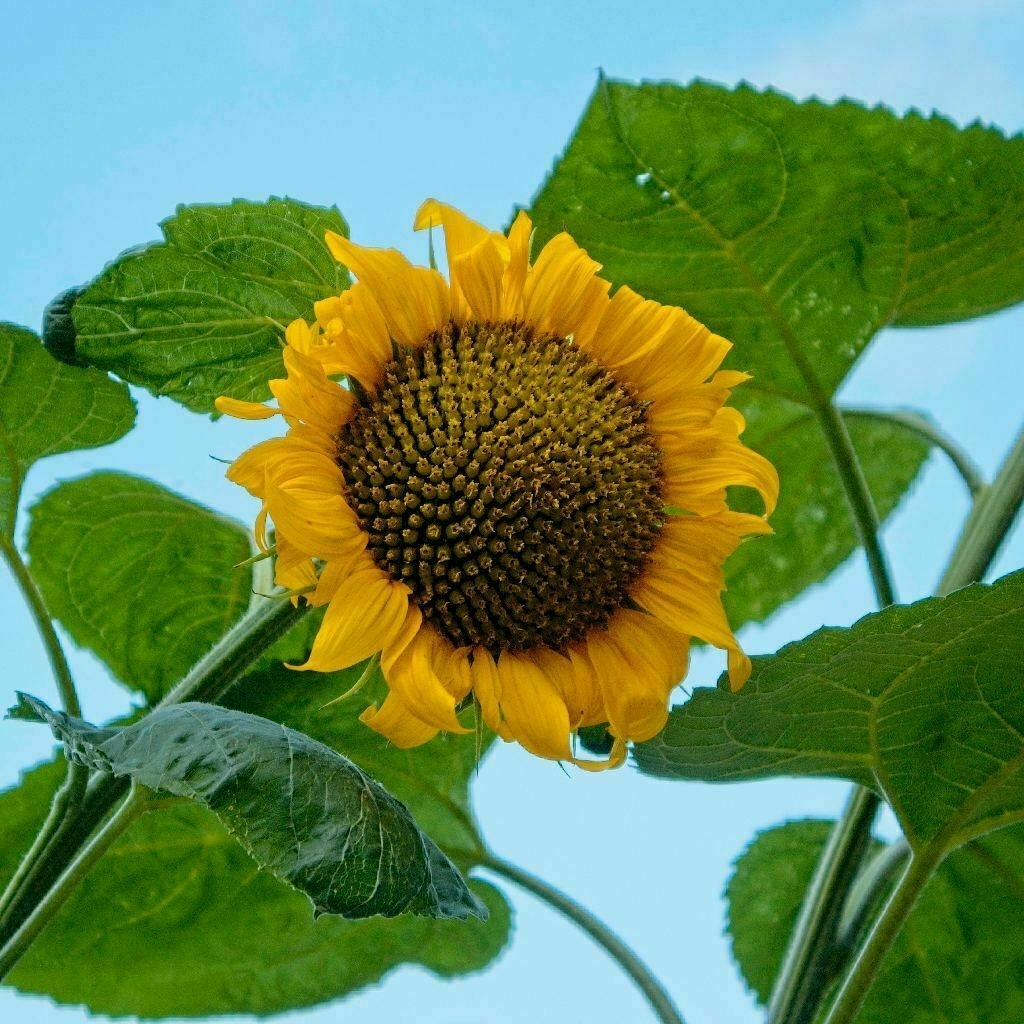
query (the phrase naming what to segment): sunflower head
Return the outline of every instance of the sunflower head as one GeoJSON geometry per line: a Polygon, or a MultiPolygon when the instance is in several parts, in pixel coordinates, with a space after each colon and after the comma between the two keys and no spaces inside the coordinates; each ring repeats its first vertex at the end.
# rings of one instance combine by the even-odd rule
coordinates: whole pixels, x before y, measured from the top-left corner
{"type": "Polygon", "coordinates": [[[397,251],[364,248],[328,232],[327,245],[358,279],[348,291],[315,304],[316,322],[294,321],[286,331],[285,379],[270,381],[277,408],[222,397],[217,408],[242,418],[285,417],[287,434],[255,446],[237,459],[227,474],[263,501],[255,536],[264,549],[268,516],[276,530],[276,582],[327,608],[304,669],[333,672],[378,653],[389,696],[362,712],[362,720],[402,748],[421,744],[440,731],[466,732],[458,710],[471,701],[490,729],[538,754],[596,769],[623,763],[627,741],[651,738],[666,723],[668,695],[684,675],[691,636],[727,650],[730,680],[737,689],[751,672],[721,607],[722,563],[746,535],[770,532],[764,518],[728,510],[726,487],[755,487],[770,514],[778,493],[773,466],[739,442],[743,418],[723,403],[745,374],[718,369],[730,345],[680,309],[645,300],[625,286],[611,296],[599,266],[563,232],[530,261],[530,219],[521,212],[507,235],[486,230],[452,207],[430,200],[418,211],[416,228],[439,226],[444,230],[450,277],[411,264],[397,251]],[[605,722],[615,742],[606,761],[578,760],[571,741],[576,729],[605,722]]]}

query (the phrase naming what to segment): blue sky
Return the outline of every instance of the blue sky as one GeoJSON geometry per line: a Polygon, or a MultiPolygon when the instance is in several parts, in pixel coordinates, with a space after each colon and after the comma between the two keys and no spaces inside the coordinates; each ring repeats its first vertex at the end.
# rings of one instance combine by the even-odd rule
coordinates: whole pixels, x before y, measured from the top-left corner
{"type": "MultiPolygon", "coordinates": [[[[0,101],[4,114],[0,168],[0,236],[8,256],[0,273],[0,318],[37,327],[45,302],[65,288],[88,279],[121,250],[158,236],[157,223],[182,203],[285,195],[342,208],[358,242],[402,247],[421,260],[425,243],[410,232],[413,212],[428,194],[453,202],[495,227],[537,189],[581,112],[600,68],[616,78],[746,80],[792,93],[942,111],[963,124],[978,117],[1014,132],[1024,129],[1024,88],[1014,41],[1024,37],[1024,12],[1014,0],[714,3],[497,3],[298,2],[53,3],[7,4],[0,44],[0,101]]],[[[509,746],[489,757],[475,787],[477,811],[493,849],[568,890],[622,933],[667,983],[690,1024],[760,1019],[729,962],[720,896],[732,860],[756,830],[795,816],[835,814],[845,798],[843,784],[779,782],[723,788],[653,782],[628,769],[596,778],[563,771],[509,746]]],[[[489,973],[448,984],[410,968],[344,1004],[294,1014],[303,1024],[407,1018],[440,1023],[646,1019],[640,998],[590,941],[525,895],[510,893],[518,914],[513,946],[489,973]]],[[[912,406],[930,411],[992,473],[1019,426],[1024,312],[1014,310],[983,321],[939,329],[882,333],[843,392],[850,403],[912,406]]],[[[103,466],[138,472],[249,522],[254,508],[207,455],[232,456],[253,441],[252,425],[208,421],[141,394],[139,429],[113,448],[50,460],[30,471],[26,504],[57,480],[103,466]]],[[[935,458],[885,534],[901,600],[928,594],[967,507],[962,487],[946,465],[935,458]]],[[[743,634],[749,651],[769,651],[826,623],[846,624],[873,608],[867,575],[859,557],[769,623],[743,634]]],[[[9,667],[0,706],[8,706],[14,686],[53,696],[45,660],[6,575],[0,572],[0,629],[9,667]]],[[[40,730],[0,722],[0,786],[51,750],[40,730]]],[[[88,654],[74,658],[88,718],[99,719],[123,711],[128,699],[88,654]]],[[[0,989],[0,1020],[76,1023],[86,1015],[0,989]]],[[[997,567],[1003,573],[1024,563],[1024,538],[1019,527],[997,567]]],[[[697,658],[690,682],[711,682],[720,665],[697,658]]]]}

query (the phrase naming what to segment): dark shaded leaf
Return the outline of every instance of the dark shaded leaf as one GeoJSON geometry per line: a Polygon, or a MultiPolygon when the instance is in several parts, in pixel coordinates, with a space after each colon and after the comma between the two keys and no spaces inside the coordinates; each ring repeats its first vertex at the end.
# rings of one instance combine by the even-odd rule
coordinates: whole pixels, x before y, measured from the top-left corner
{"type": "Polygon", "coordinates": [[[293,200],[273,198],[262,203],[237,200],[225,206],[182,206],[161,226],[166,241],[123,255],[103,272],[75,302],[73,312],[78,356],[158,395],[167,395],[194,411],[210,412],[218,394],[261,400],[269,396],[268,380],[282,375],[281,348],[285,326],[297,317],[313,318],[313,302],[344,290],[350,281],[346,271],[330,256],[323,238],[327,229],[347,235],[347,227],[338,210],[308,206],[293,200]]]}
{"type": "Polygon", "coordinates": [[[983,832],[1024,820],[1024,702],[1021,698],[1020,667],[1024,660],[1024,573],[1019,571],[990,585],[973,585],[944,598],[934,598],[868,615],[850,628],[826,628],[755,662],[753,676],[741,692],[699,688],[687,704],[673,709],[663,734],[634,748],[640,770],[663,777],[728,781],[775,776],[840,776],[873,788],[889,800],[913,848],[937,842],[946,851],[983,832]]]}
{"type": "Polygon", "coordinates": [[[130,727],[102,729],[53,710],[34,698],[19,693],[19,718],[33,712],[55,732],[70,759],[96,770],[127,776],[150,788],[199,801],[209,807],[260,865],[308,896],[317,911],[353,918],[396,915],[405,912],[440,918],[485,917],[486,909],[472,896],[457,870],[418,827],[405,807],[351,762],[308,736],[264,718],[212,705],[191,703],[158,708],[130,727]]]}
{"type": "Polygon", "coordinates": [[[120,681],[155,701],[174,685],[247,609],[251,599],[251,569],[232,567],[250,556],[247,529],[150,481],[120,473],[101,472],[57,485],[33,505],[27,546],[33,572],[50,610],[78,644],[95,652],[120,681]]]}
{"type": "Polygon", "coordinates": [[[42,342],[45,349],[55,358],[69,365],[84,366],[89,365],[77,356],[75,349],[76,334],[72,314],[73,305],[84,289],[80,287],[74,287],[65,291],[52,300],[44,310],[42,330],[42,342]]]}
{"type": "MultiPolygon", "coordinates": [[[[446,921],[408,915],[353,921],[327,915],[313,920],[307,899],[259,869],[211,812],[197,804],[182,802],[139,819],[92,872],[10,975],[8,982],[22,991],[43,993],[64,1004],[85,1004],[94,1014],[193,1017],[233,1013],[274,1014],[339,998],[378,981],[403,962],[419,964],[447,978],[481,969],[498,955],[508,938],[511,911],[498,890],[475,880],[470,885],[490,910],[490,920],[446,921]]],[[[0,816],[5,823],[0,844],[0,883],[13,869],[12,845],[27,846],[60,774],[52,763],[29,774],[18,788],[0,794],[0,816]]]]}

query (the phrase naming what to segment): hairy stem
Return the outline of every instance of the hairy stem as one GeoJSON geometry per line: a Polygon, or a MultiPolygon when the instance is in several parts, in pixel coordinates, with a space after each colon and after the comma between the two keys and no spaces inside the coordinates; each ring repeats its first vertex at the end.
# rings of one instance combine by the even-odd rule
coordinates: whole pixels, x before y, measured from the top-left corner
{"type": "Polygon", "coordinates": [[[853,953],[860,942],[867,924],[873,916],[883,896],[890,890],[896,877],[904,871],[911,855],[910,847],[905,838],[901,838],[876,855],[866,866],[852,886],[842,912],[836,939],[837,948],[853,953]]]}
{"type": "Polygon", "coordinates": [[[843,407],[841,411],[844,418],[854,417],[898,424],[917,434],[931,445],[935,446],[945,453],[962,478],[972,497],[976,497],[986,486],[982,473],[966,451],[926,416],[907,410],[895,410],[891,411],[843,407]]]}
{"type": "Polygon", "coordinates": [[[663,986],[633,950],[603,923],[586,909],[558,889],[515,865],[493,855],[488,855],[481,865],[520,886],[556,910],[584,931],[610,955],[639,988],[661,1024],[683,1024],[683,1018],[663,986]]]}
{"type": "MultiPolygon", "coordinates": [[[[41,593],[16,546],[4,531],[0,531],[0,550],[20,589],[32,616],[46,651],[64,710],[70,715],[81,716],[81,706],[66,657],[41,593]]],[[[47,817],[33,843],[0,897],[0,921],[30,880],[35,866],[57,840],[67,821],[73,817],[84,794],[88,778],[88,769],[69,762],[64,781],[55,795],[47,817]]]]}

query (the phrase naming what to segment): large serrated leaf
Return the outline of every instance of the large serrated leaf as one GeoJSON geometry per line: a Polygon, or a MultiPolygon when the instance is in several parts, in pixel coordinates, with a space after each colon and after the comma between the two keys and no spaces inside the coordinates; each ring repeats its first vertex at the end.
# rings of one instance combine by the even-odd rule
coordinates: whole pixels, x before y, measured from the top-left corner
{"type": "MultiPolygon", "coordinates": [[[[531,205],[540,242],[565,229],[602,264],[607,277],[648,297],[683,307],[736,344],[728,363],[754,375],[734,396],[747,418],[746,443],[767,450],[804,410],[819,410],[831,399],[871,339],[883,326],[950,322],[1001,308],[1024,299],[1024,140],[977,126],[961,131],[941,117],[906,116],[845,101],[830,107],[814,101],[799,104],[781,95],[744,86],[731,90],[706,83],[633,85],[602,79],[563,157],[531,205]]],[[[850,517],[842,493],[830,488],[827,502],[800,485],[822,465],[822,442],[771,452],[781,478],[780,519],[786,532],[774,542],[773,558],[800,571],[759,573],[759,594],[732,597],[737,621],[764,617],[803,588],[823,578],[857,546],[853,529],[837,530],[823,549],[804,550],[787,525],[822,513],[830,524],[850,517]]],[[[916,440],[895,464],[865,457],[867,481],[887,512],[912,481],[924,449],[916,440]]],[[[747,590],[740,557],[726,568],[729,588],[747,590]]],[[[887,447],[908,435],[893,425],[887,447]]]]}
{"type": "Polygon", "coordinates": [[[105,471],[57,485],[32,506],[27,546],[34,575],[51,611],[78,644],[96,652],[121,682],[155,700],[176,683],[246,610],[251,600],[251,570],[232,568],[251,554],[247,529],[146,479],[105,471]]]}
{"type": "MultiPolygon", "coordinates": [[[[341,998],[377,981],[403,963],[419,964],[446,978],[481,969],[498,955],[508,938],[511,911],[498,890],[474,880],[472,887],[490,911],[490,920],[446,921],[408,915],[353,921],[327,915],[313,921],[307,899],[259,869],[208,809],[184,803],[143,816],[112,848],[12,972],[7,981],[21,991],[43,993],[64,1004],[85,1004],[94,1013],[151,1017],[206,1017],[217,1014],[273,1014],[341,998]]],[[[30,774],[18,788],[0,795],[4,848],[17,836],[29,842],[33,806],[45,810],[45,784],[55,785],[58,775],[50,764],[30,774]]]]}
{"type": "Polygon", "coordinates": [[[643,772],[664,777],[728,781],[776,776],[840,776],[876,789],[890,802],[913,848],[937,842],[945,852],[978,834],[1024,820],[1024,702],[1021,698],[1021,665],[1024,661],[1024,570],[989,585],[973,585],[944,598],[933,598],[866,616],[849,629],[825,628],[769,657],[756,659],[752,678],[738,694],[724,689],[697,689],[688,704],[673,709],[663,734],[634,748],[637,762],[643,772]]]}
{"type": "Polygon", "coordinates": [[[406,808],[353,763],[313,738],[270,720],[228,708],[194,702],[157,708],[132,726],[102,729],[52,709],[34,698],[21,693],[12,717],[43,720],[64,744],[68,758],[95,770],[128,777],[150,788],[195,800],[210,808],[259,865],[307,895],[317,911],[356,919],[410,913],[439,918],[486,917],[486,910],[469,891],[457,870],[416,824],[406,808]]]}
{"type": "MultiPolygon", "coordinates": [[[[1024,923],[1019,906],[1024,896],[1024,830],[1019,826],[976,840],[947,859],[929,883],[890,952],[857,1019],[858,1024],[889,1024],[893,1021],[955,1021],[959,1024],[1017,1024],[1024,1016],[1024,923]]],[[[802,899],[830,829],[830,822],[797,821],[760,833],[738,860],[726,893],[729,904],[729,930],[734,955],[745,979],[762,1004],[766,1004],[802,899]]]]}
{"type": "Polygon", "coordinates": [[[0,323],[0,532],[12,537],[19,498],[26,471],[34,462],[49,455],[109,444],[128,432],[135,422],[135,407],[126,388],[99,371],[68,366],[50,356],[33,332],[14,325],[0,323]]]}
{"type": "Polygon", "coordinates": [[[347,227],[338,210],[313,207],[288,199],[271,199],[263,203],[237,200],[226,206],[183,206],[161,225],[166,242],[122,255],[76,298],[73,308],[77,356],[161,395],[168,395],[192,410],[210,412],[217,395],[227,394],[246,399],[264,399],[269,395],[268,380],[281,375],[281,347],[284,329],[296,317],[312,318],[314,301],[342,291],[350,281],[346,271],[330,256],[323,238],[327,230],[347,234],[347,227]]]}

